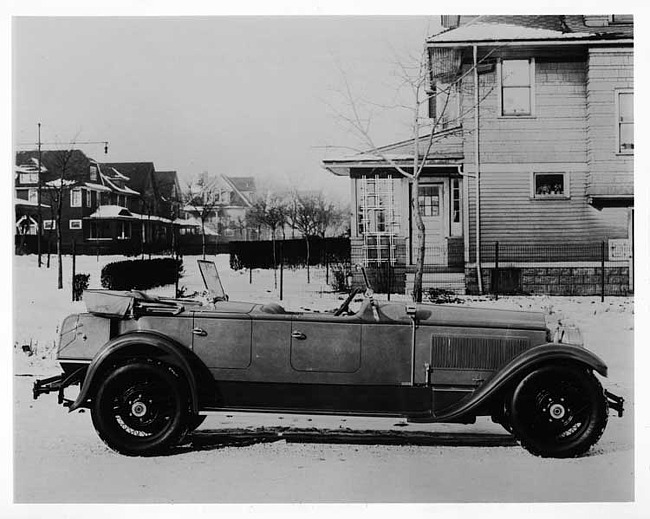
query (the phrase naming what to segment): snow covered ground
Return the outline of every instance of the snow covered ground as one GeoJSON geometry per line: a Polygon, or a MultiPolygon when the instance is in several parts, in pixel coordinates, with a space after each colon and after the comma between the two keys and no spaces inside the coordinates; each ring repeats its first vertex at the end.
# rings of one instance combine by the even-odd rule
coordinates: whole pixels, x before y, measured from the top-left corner
{"type": "MultiPolygon", "coordinates": [[[[587,346],[609,364],[610,376],[603,384],[626,399],[626,415],[621,419],[612,416],[604,436],[588,456],[573,460],[541,460],[516,447],[500,428],[485,420],[472,426],[416,425],[393,420],[320,417],[249,415],[211,416],[193,438],[193,445],[204,445],[174,456],[148,459],[131,459],[111,453],[96,437],[87,413],[65,413],[50,395],[33,402],[29,391],[34,378],[59,372],[53,357],[59,324],[68,313],[85,310],[84,302],[71,303],[70,258],[64,258],[64,290],[56,290],[56,259],[49,268],[37,269],[35,256],[14,257],[14,481],[14,498],[19,502],[482,502],[630,501],[634,499],[634,413],[633,368],[634,306],[632,298],[607,298],[605,302],[590,297],[501,297],[497,302],[486,297],[465,297],[465,305],[544,311],[550,319],[569,320],[581,328],[587,346]],[[350,431],[353,437],[350,444],[263,442],[263,431],[281,432],[288,429],[296,431],[350,431]],[[379,432],[433,433],[433,445],[384,445],[379,432]],[[474,446],[468,433],[502,434],[502,445],[493,447],[474,446]],[[225,429],[244,435],[243,443],[222,445],[219,434],[225,429]],[[460,433],[458,446],[436,445],[435,434],[460,433]],[[377,445],[354,441],[354,434],[366,437],[374,431],[377,445]]],[[[289,309],[330,309],[338,306],[343,296],[332,292],[325,282],[322,270],[312,269],[312,282],[307,285],[305,270],[286,270],[283,305],[289,309]]],[[[272,272],[255,270],[250,285],[248,271],[231,271],[227,256],[216,256],[215,261],[229,299],[265,302],[280,301],[272,272]]],[[[99,274],[102,266],[121,257],[77,257],[77,272],[90,274],[90,288],[100,288],[99,274]]],[[[190,292],[203,288],[195,257],[185,257],[182,284],[190,292]]],[[[173,287],[163,287],[153,292],[173,296],[173,287]]]]}

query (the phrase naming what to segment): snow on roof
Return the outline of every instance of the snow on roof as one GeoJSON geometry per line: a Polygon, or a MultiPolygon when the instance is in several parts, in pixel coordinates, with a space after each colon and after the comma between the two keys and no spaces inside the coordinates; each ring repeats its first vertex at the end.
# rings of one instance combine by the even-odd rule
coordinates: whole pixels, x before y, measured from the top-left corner
{"type": "Polygon", "coordinates": [[[565,32],[542,28],[524,27],[519,25],[506,23],[496,23],[478,21],[438,35],[428,40],[432,43],[473,41],[530,40],[580,39],[591,38],[595,35],[589,33],[565,32]]]}
{"type": "Polygon", "coordinates": [[[89,188],[90,189],[98,191],[108,192],[112,191],[107,187],[103,185],[89,182],[85,182],[85,186],[89,188]]]}
{"type": "Polygon", "coordinates": [[[119,187],[113,182],[104,174],[100,172],[101,177],[107,184],[111,189],[120,193],[127,194],[132,194],[139,195],[140,193],[131,189],[127,187],[121,188],[119,187]]]}
{"type": "Polygon", "coordinates": [[[57,188],[64,187],[69,187],[76,184],[76,182],[72,180],[66,179],[64,180],[59,178],[48,182],[46,182],[46,186],[57,188]]]}
{"type": "MultiPolygon", "coordinates": [[[[21,199],[14,199],[14,203],[16,206],[29,207],[37,207],[39,203],[35,202],[21,199]]],[[[42,208],[48,208],[51,206],[42,203],[40,204],[42,208]]]]}
{"type": "Polygon", "coordinates": [[[102,205],[92,214],[87,218],[98,219],[114,219],[118,218],[125,219],[136,219],[137,217],[126,208],[120,206],[114,205],[102,205]]]}

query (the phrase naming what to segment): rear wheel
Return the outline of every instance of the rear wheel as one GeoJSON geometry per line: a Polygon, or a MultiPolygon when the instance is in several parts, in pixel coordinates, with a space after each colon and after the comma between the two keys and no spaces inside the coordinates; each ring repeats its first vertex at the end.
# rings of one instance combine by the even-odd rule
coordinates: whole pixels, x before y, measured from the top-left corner
{"type": "Polygon", "coordinates": [[[599,440],[606,426],[608,415],[608,404],[601,385],[592,373],[584,369],[568,366],[545,366],[534,371],[525,376],[514,390],[510,406],[512,431],[522,446],[535,455],[560,458],[574,457],[585,453],[599,440]]]}
{"type": "Polygon", "coordinates": [[[104,380],[98,390],[91,409],[93,423],[101,439],[112,449],[123,454],[135,456],[144,456],[161,452],[176,444],[185,434],[188,424],[188,400],[181,381],[175,373],[167,366],[144,361],[137,361],[117,367],[104,380]]]}

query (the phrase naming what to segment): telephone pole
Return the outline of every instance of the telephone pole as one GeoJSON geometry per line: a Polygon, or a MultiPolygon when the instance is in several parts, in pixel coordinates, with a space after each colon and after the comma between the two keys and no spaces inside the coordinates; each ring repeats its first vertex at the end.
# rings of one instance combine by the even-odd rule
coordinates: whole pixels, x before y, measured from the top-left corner
{"type": "Polygon", "coordinates": [[[37,226],[37,242],[38,264],[39,269],[42,265],[42,251],[41,247],[42,233],[42,217],[41,184],[42,186],[41,177],[41,124],[39,121],[38,126],[38,167],[37,190],[37,220],[38,218],[37,226]]]}

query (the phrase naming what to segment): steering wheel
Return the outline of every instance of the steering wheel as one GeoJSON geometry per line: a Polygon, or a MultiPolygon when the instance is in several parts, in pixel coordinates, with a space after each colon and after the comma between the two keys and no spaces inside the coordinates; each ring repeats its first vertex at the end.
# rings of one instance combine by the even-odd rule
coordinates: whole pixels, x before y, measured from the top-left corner
{"type": "Polygon", "coordinates": [[[341,305],[334,313],[333,316],[339,316],[348,310],[349,305],[352,301],[355,296],[363,290],[359,287],[355,287],[351,292],[346,299],[341,305]]]}

